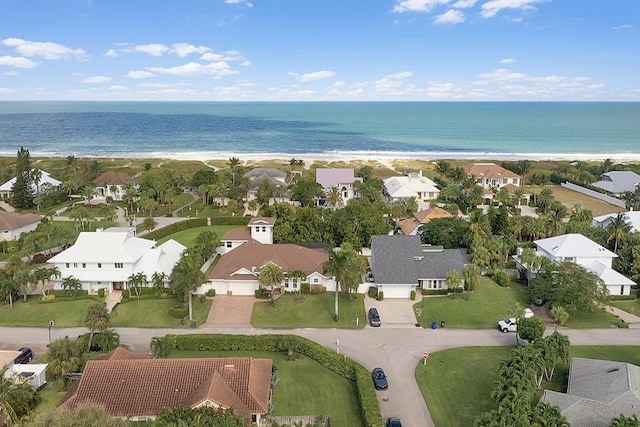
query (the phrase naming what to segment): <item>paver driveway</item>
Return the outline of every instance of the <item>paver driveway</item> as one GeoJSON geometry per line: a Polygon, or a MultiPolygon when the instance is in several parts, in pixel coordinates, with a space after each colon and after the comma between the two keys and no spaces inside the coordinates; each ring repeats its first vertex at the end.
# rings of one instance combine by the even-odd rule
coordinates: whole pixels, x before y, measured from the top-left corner
{"type": "Polygon", "coordinates": [[[232,328],[240,328],[251,327],[250,321],[252,313],[253,305],[257,300],[254,296],[235,296],[219,295],[214,297],[212,305],[205,326],[209,327],[232,328]]]}
{"type": "MultiPolygon", "coordinates": [[[[365,309],[368,313],[369,308],[376,307],[380,315],[382,328],[415,328],[416,318],[413,309],[413,304],[417,301],[412,301],[409,299],[384,299],[381,301],[366,296],[364,301],[365,303],[365,309]]],[[[364,320],[368,323],[368,319],[364,320]]]]}

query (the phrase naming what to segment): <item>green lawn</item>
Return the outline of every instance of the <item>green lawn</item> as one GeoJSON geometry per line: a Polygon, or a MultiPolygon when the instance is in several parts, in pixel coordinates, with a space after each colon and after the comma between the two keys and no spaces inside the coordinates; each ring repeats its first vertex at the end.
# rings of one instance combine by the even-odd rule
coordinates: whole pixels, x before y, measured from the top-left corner
{"type": "Polygon", "coordinates": [[[225,233],[241,226],[229,225],[218,225],[216,226],[207,226],[197,227],[174,233],[164,238],[158,240],[158,245],[163,243],[170,239],[175,240],[185,246],[189,247],[193,246],[193,242],[199,234],[205,231],[210,231],[216,233],[220,239],[223,237],[225,233]]]}
{"type": "Polygon", "coordinates": [[[347,295],[340,294],[339,301],[339,322],[334,322],[334,292],[327,292],[319,295],[302,295],[302,300],[298,302],[294,295],[285,294],[276,300],[273,307],[269,301],[254,304],[251,323],[254,327],[263,328],[299,328],[303,327],[324,328],[349,328],[364,327],[366,320],[366,315],[364,305],[364,296],[354,294],[352,302],[347,295]],[[358,318],[358,326],[355,325],[358,318]]]}
{"type": "Polygon", "coordinates": [[[415,304],[413,308],[422,308],[422,313],[420,317],[420,324],[424,327],[430,327],[432,321],[445,321],[447,327],[468,328],[489,328],[496,327],[496,322],[500,319],[507,317],[509,313],[509,309],[519,302],[524,308],[527,304],[527,295],[518,283],[512,282],[510,287],[501,287],[488,277],[482,277],[475,291],[469,295],[469,300],[466,299],[466,294],[457,294],[454,300],[453,296],[423,297],[422,302],[415,304]]]}
{"type": "Polygon", "coordinates": [[[184,209],[180,209],[177,213],[179,217],[210,217],[229,216],[228,212],[222,212],[219,207],[215,207],[214,205],[204,205],[201,200],[196,201],[190,205],[191,209],[190,212],[188,208],[184,209]]]}
{"type": "Polygon", "coordinates": [[[582,329],[601,328],[616,326],[621,322],[616,316],[601,309],[596,309],[592,311],[588,311],[570,312],[566,326],[570,328],[582,329]]]}
{"type": "MultiPolygon", "coordinates": [[[[181,319],[171,318],[168,313],[171,307],[178,304],[177,300],[173,298],[153,299],[145,299],[137,300],[134,298],[125,303],[118,304],[113,310],[110,325],[114,327],[178,327],[182,326],[181,319]]],[[[212,301],[207,299],[203,304],[197,297],[193,299],[193,310],[194,318],[198,325],[202,324],[206,321],[212,301]]],[[[185,318],[185,327],[189,325],[185,318]]]]}
{"type": "Polygon", "coordinates": [[[43,303],[39,303],[40,296],[30,297],[26,303],[21,299],[14,303],[12,311],[9,305],[0,305],[0,325],[5,326],[33,326],[44,327],[48,326],[50,320],[55,320],[55,327],[65,327],[82,326],[89,305],[104,299],[94,298],[81,299],[73,301],[59,301],[43,303]]]}
{"type": "Polygon", "coordinates": [[[357,427],[362,426],[362,422],[356,396],[355,385],[350,381],[323,367],[315,361],[305,357],[296,361],[287,361],[281,353],[261,352],[198,352],[174,351],[168,357],[173,358],[204,357],[224,357],[247,356],[258,358],[268,358],[273,360],[279,381],[273,395],[274,415],[328,415],[331,419],[331,425],[357,427]]]}
{"type": "MultiPolygon", "coordinates": [[[[431,353],[426,366],[420,362],[416,368],[416,378],[436,426],[441,427],[473,426],[473,418],[483,412],[495,407],[489,396],[498,372],[500,361],[509,357],[511,349],[506,347],[466,347],[431,353]]],[[[573,356],[621,361],[640,365],[640,346],[577,346],[570,349],[573,356]]],[[[566,388],[567,368],[558,367],[552,383],[545,386],[551,389],[563,392],[566,388]]]]}
{"type": "Polygon", "coordinates": [[[631,301],[615,301],[610,304],[620,309],[628,312],[637,316],[640,316],[640,300],[635,300],[631,301]]]}

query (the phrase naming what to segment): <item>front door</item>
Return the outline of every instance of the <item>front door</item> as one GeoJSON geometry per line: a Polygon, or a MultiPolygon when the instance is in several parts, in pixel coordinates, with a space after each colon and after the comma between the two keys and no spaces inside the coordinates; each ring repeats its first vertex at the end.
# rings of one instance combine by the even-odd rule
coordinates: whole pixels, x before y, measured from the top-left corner
{"type": "Polygon", "coordinates": [[[117,290],[123,290],[124,288],[124,282],[113,282],[112,285],[112,290],[116,291],[117,290]]]}

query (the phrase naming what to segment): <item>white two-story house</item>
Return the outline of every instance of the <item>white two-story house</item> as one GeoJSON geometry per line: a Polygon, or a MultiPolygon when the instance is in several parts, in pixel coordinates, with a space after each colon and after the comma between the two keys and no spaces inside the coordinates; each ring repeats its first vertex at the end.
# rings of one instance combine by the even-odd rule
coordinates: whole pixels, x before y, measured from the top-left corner
{"type": "Polygon", "coordinates": [[[57,267],[61,273],[60,277],[52,279],[53,289],[62,289],[62,281],[69,276],[73,276],[81,281],[83,289],[92,293],[104,288],[108,292],[127,289],[128,278],[133,274],[144,273],[150,283],[153,273],[163,273],[169,276],[186,247],[175,241],[171,240],[157,246],[155,241],[135,237],[135,228],[113,227],[102,231],[80,233],[74,245],[49,260],[48,264],[57,267]]]}
{"type": "MultiPolygon", "coordinates": [[[[580,234],[566,234],[534,241],[537,254],[546,257],[555,262],[569,261],[580,265],[598,276],[603,282],[610,295],[629,295],[634,282],[623,275],[612,269],[612,262],[617,255],[600,245],[580,234]]],[[[520,251],[515,257],[518,269],[527,269],[521,264],[519,259],[520,251]]],[[[536,272],[532,272],[531,277],[535,277],[536,272]]]]}
{"type": "Polygon", "coordinates": [[[341,204],[346,205],[348,200],[361,197],[355,185],[356,182],[362,182],[362,177],[355,177],[353,168],[318,168],[316,171],[316,182],[321,185],[325,194],[328,195],[332,190],[333,187],[338,188],[342,200],[341,204]]]}

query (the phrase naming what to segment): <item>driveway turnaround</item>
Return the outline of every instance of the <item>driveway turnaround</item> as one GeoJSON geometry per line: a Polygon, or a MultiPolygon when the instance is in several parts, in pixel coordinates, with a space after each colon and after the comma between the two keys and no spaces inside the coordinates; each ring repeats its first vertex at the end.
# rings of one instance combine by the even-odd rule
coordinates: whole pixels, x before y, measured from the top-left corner
{"type": "MultiPolygon", "coordinates": [[[[121,341],[135,351],[148,352],[151,338],[168,334],[218,333],[251,335],[292,333],[306,337],[353,359],[369,369],[379,366],[383,368],[388,376],[389,386],[388,390],[378,392],[379,403],[383,417],[397,416],[409,427],[429,427],[434,425],[426,405],[415,380],[415,369],[425,351],[432,352],[458,347],[485,346],[515,346],[515,334],[503,334],[496,329],[476,330],[465,329],[379,328],[367,328],[359,330],[339,329],[310,329],[274,330],[247,328],[222,328],[202,327],[197,329],[117,328],[121,341]]],[[[640,328],[576,330],[562,328],[560,332],[568,336],[572,345],[638,345],[640,341],[640,328]]],[[[48,342],[48,328],[0,327],[0,349],[14,349],[25,346],[44,351],[48,342]]],[[[86,332],[86,328],[54,328],[52,332],[52,340],[66,336],[75,337],[86,332]]]]}

